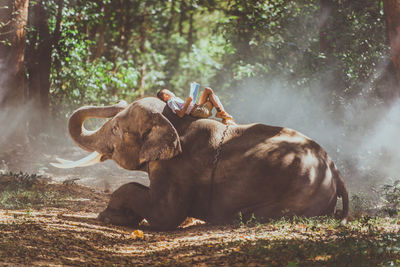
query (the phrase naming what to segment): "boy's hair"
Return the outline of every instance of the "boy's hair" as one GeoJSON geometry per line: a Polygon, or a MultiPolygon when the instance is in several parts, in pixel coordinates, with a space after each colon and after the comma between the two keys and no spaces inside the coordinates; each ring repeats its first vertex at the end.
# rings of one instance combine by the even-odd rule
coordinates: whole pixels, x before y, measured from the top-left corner
{"type": "Polygon", "coordinates": [[[157,96],[160,100],[164,100],[162,99],[163,91],[162,93],[163,89],[157,92],[157,96]]]}
{"type": "Polygon", "coordinates": [[[167,95],[172,95],[170,96],[175,97],[175,94],[167,89],[163,88],[165,89],[160,90],[157,94],[157,97],[162,100],[166,102],[164,99],[164,96],[167,95]]]}
{"type": "Polygon", "coordinates": [[[157,97],[162,100],[162,98],[161,98],[163,93],[161,91],[163,90],[161,90],[157,92],[157,97]]]}

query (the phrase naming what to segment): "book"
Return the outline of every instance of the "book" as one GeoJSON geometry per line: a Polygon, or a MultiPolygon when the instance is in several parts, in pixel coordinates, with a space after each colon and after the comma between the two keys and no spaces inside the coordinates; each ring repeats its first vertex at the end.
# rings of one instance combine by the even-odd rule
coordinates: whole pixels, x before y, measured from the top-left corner
{"type": "Polygon", "coordinates": [[[192,99],[192,103],[196,103],[196,101],[199,91],[199,84],[195,82],[192,82],[190,88],[190,96],[191,96],[193,100],[192,99]]]}

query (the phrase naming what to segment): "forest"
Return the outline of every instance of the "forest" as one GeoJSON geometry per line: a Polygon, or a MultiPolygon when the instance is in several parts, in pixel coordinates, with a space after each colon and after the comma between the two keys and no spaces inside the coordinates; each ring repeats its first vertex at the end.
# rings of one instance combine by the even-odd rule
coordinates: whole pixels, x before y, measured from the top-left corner
{"type": "MultiPolygon", "coordinates": [[[[163,0],[0,0],[0,263],[9,266],[55,265],[76,266],[99,265],[220,266],[400,266],[400,107],[400,0],[265,0],[163,0]],[[153,231],[146,222],[134,228],[103,224],[97,220],[97,214],[106,207],[111,195],[118,187],[135,179],[148,182],[147,174],[137,171],[127,171],[110,160],[94,166],[69,170],[53,168],[50,164],[59,157],[75,159],[87,155],[71,139],[68,133],[68,120],[75,110],[83,106],[110,106],[123,99],[129,103],[148,96],[155,96],[160,89],[166,88],[186,99],[191,82],[199,82],[201,90],[210,86],[239,125],[258,123],[295,129],[314,140],[326,150],[343,176],[349,192],[350,206],[349,221],[345,226],[332,217],[307,217],[282,218],[263,224],[255,218],[240,218],[232,225],[215,225],[189,217],[176,230],[165,232],[153,231]]],[[[105,119],[91,119],[84,123],[88,129],[95,130],[105,123],[105,119]]]]}

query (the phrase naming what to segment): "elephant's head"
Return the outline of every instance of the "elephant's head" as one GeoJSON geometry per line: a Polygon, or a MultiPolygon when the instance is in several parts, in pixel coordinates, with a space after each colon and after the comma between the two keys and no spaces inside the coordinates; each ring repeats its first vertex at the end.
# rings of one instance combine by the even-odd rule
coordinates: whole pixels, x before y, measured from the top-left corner
{"type": "Polygon", "coordinates": [[[107,159],[112,159],[123,168],[131,170],[139,169],[146,163],[150,161],[169,159],[175,156],[181,152],[181,147],[178,134],[176,130],[170,122],[161,112],[166,104],[156,98],[151,97],[138,100],[129,105],[119,103],[118,105],[103,107],[83,107],[74,112],[69,121],[69,131],[72,138],[80,147],[86,150],[98,152],[98,158],[101,162],[107,159]],[[86,130],[83,126],[84,120],[90,117],[104,118],[113,117],[98,130],[91,132],[86,130]]]}

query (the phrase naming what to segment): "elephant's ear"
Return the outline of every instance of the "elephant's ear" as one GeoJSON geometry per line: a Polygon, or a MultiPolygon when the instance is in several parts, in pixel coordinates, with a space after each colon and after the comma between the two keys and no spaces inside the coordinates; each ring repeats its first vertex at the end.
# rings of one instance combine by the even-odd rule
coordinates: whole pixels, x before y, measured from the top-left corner
{"type": "Polygon", "coordinates": [[[181,145],[179,139],[178,133],[174,127],[166,117],[159,113],[152,113],[152,129],[143,136],[143,143],[140,150],[139,155],[140,164],[151,161],[169,159],[181,153],[182,152],[181,145]]]}

